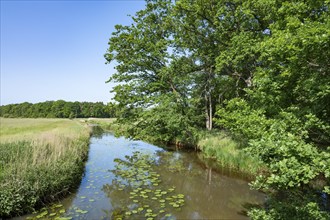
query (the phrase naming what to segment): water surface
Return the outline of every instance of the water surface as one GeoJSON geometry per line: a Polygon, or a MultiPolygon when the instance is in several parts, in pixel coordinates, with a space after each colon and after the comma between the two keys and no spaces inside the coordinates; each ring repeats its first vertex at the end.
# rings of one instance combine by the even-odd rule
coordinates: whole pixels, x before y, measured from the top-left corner
{"type": "MultiPolygon", "coordinates": [[[[115,159],[125,160],[135,152],[138,151],[144,154],[150,154],[154,158],[157,165],[153,166],[154,171],[158,174],[161,181],[160,185],[164,188],[174,187],[176,192],[184,195],[184,205],[178,210],[174,211],[169,219],[249,219],[246,215],[246,207],[253,205],[260,204],[264,201],[264,195],[256,191],[250,190],[247,182],[241,179],[227,176],[217,172],[203,162],[195,152],[168,152],[162,148],[140,141],[133,141],[122,137],[118,139],[108,132],[91,138],[89,154],[88,160],[86,164],[84,176],[77,192],[61,202],[63,204],[61,216],[65,216],[74,219],[110,219],[114,212],[120,212],[126,204],[129,193],[122,190],[120,193],[114,184],[118,184],[118,178],[113,171],[117,163],[115,159]]],[[[135,207],[127,205],[126,211],[135,207]]],[[[126,218],[135,219],[134,215],[130,216],[125,216],[126,218]]],[[[157,216],[157,218],[166,219],[165,217],[157,216]]]]}

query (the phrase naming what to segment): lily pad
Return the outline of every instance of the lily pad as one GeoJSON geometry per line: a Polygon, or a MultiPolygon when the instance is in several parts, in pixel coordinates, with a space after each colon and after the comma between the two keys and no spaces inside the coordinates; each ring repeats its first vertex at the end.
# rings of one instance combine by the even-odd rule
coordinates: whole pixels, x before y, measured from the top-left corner
{"type": "Polygon", "coordinates": [[[177,208],[181,206],[179,205],[175,203],[176,204],[171,205],[175,208],[177,208]]]}
{"type": "Polygon", "coordinates": [[[183,194],[179,194],[178,193],[177,198],[184,198],[184,195],[183,194]]]}

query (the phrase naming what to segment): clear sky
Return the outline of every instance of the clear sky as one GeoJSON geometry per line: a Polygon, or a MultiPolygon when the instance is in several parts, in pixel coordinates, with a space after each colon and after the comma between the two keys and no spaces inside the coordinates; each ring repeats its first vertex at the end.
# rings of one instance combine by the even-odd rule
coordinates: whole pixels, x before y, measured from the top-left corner
{"type": "Polygon", "coordinates": [[[143,9],[146,2],[140,0],[96,1],[69,1],[59,0],[51,1],[47,0],[29,1],[1,0],[1,94],[0,105],[25,102],[25,101],[35,103],[49,100],[84,101],[96,102],[98,101],[109,102],[113,96],[110,92],[112,84],[104,83],[114,71],[113,65],[105,65],[105,60],[103,56],[108,47],[108,40],[114,30],[114,24],[130,24],[132,19],[126,15],[134,15],[136,11],[143,9]]]}

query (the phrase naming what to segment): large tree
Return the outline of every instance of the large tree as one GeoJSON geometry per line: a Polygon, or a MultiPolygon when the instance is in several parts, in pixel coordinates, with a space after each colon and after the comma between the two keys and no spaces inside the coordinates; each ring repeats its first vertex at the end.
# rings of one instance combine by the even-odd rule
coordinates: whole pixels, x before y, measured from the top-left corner
{"type": "Polygon", "coordinates": [[[248,8],[243,1],[216,1],[212,0],[198,1],[182,0],[176,2],[172,15],[175,29],[174,34],[176,48],[187,53],[195,60],[199,71],[195,73],[195,98],[199,97],[206,115],[206,126],[210,131],[212,128],[213,115],[216,109],[216,105],[221,104],[224,99],[243,96],[245,95],[244,89],[251,86],[253,72],[257,66],[258,53],[255,48],[256,43],[262,39],[266,35],[265,31],[266,27],[265,22],[258,17],[258,12],[252,8],[248,8]]]}
{"type": "MultiPolygon", "coordinates": [[[[180,124],[180,131],[170,129],[166,131],[173,140],[179,137],[183,138],[195,128],[200,128],[204,125],[208,130],[212,129],[213,116],[216,110],[216,106],[226,99],[245,95],[244,88],[251,87],[252,74],[257,66],[258,53],[255,49],[256,42],[266,36],[264,22],[256,18],[257,11],[246,11],[241,0],[232,2],[207,0],[203,1],[192,1],[184,0],[175,2],[164,0],[146,1],[146,9],[139,11],[132,17],[133,23],[128,26],[117,25],[116,29],[109,41],[109,47],[105,57],[108,62],[116,61],[116,73],[111,76],[110,80],[119,83],[114,89],[115,97],[122,109],[122,117],[118,117],[121,123],[127,122],[132,125],[128,136],[141,138],[140,133],[145,131],[147,127],[155,129],[161,123],[156,120],[148,120],[149,114],[158,114],[166,108],[171,108],[173,120],[165,120],[164,123],[171,127],[169,121],[180,124]],[[143,129],[136,124],[143,125],[143,129]]],[[[174,141],[167,138],[163,141],[174,141]]]]}
{"type": "Polygon", "coordinates": [[[159,1],[147,1],[146,9],[139,11],[132,18],[133,24],[129,26],[116,25],[116,30],[112,35],[109,42],[109,48],[105,56],[108,62],[116,61],[116,73],[111,76],[110,80],[121,83],[114,88],[115,98],[122,110],[121,116],[118,121],[121,123],[128,123],[127,135],[134,138],[142,138],[146,139],[151,138],[155,141],[174,142],[177,138],[186,139],[191,139],[193,126],[196,122],[195,108],[191,100],[192,96],[190,87],[193,87],[194,83],[190,74],[196,70],[195,60],[191,57],[184,54],[179,51],[175,47],[173,31],[174,29],[171,15],[173,6],[172,2],[167,0],[159,1]]]}

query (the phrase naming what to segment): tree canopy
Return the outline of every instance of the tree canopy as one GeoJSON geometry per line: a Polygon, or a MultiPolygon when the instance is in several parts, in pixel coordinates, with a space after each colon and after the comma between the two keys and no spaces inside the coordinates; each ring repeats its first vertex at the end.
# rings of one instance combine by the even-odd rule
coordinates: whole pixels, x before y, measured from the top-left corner
{"type": "Polygon", "coordinates": [[[67,102],[63,100],[58,100],[56,101],[49,101],[37,103],[34,104],[26,102],[18,104],[12,104],[0,106],[0,117],[6,117],[15,118],[19,117],[30,118],[85,118],[92,117],[101,118],[116,117],[116,110],[117,112],[116,104],[112,103],[108,103],[106,106],[103,102],[95,102],[97,103],[89,102],[67,102]]]}

